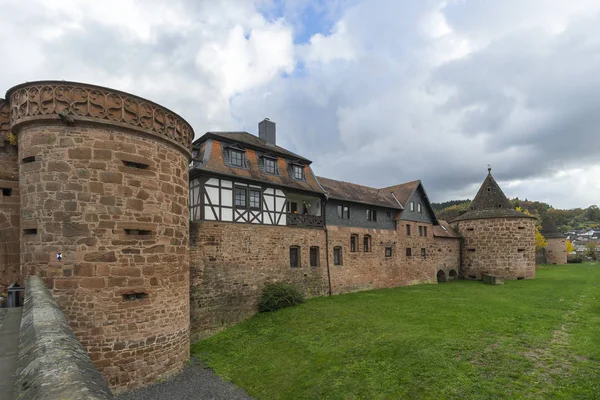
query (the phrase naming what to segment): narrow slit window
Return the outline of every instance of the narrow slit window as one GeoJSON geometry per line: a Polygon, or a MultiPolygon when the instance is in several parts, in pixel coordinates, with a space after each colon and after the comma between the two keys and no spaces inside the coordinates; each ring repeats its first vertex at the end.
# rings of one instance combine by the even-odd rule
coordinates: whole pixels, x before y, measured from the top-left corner
{"type": "Polygon", "coordinates": [[[355,252],[357,251],[358,241],[358,235],[353,234],[350,238],[350,252],[355,252]]]}
{"type": "Polygon", "coordinates": [[[30,228],[28,229],[23,229],[23,233],[27,235],[36,235],[37,233],[37,228],[30,228]]]}
{"type": "Polygon", "coordinates": [[[342,259],[342,248],[338,246],[339,247],[334,247],[333,252],[333,257],[334,265],[342,265],[343,260],[342,259]]]}
{"type": "Polygon", "coordinates": [[[299,268],[300,266],[300,247],[298,246],[291,246],[290,249],[290,267],[293,268],[299,268]]]}
{"type": "Polygon", "coordinates": [[[22,159],[22,163],[31,163],[36,161],[36,160],[35,156],[28,156],[30,157],[25,157],[22,159]]]}
{"type": "Polygon", "coordinates": [[[320,260],[319,253],[319,247],[317,246],[313,246],[311,247],[310,248],[310,266],[313,267],[318,267],[319,265],[319,258],[320,260]]]}
{"type": "Polygon", "coordinates": [[[519,230],[523,230],[526,228],[523,226],[519,226],[518,228],[519,230]]]}
{"type": "Polygon", "coordinates": [[[524,252],[524,248],[518,248],[518,252],[524,252]]]}
{"type": "Polygon", "coordinates": [[[406,234],[407,236],[411,236],[411,225],[407,224],[406,227],[406,234]]]}
{"type": "Polygon", "coordinates": [[[147,236],[152,234],[152,231],[150,230],[132,229],[124,229],[126,235],[142,235],[147,236]]]}
{"type": "Polygon", "coordinates": [[[150,166],[147,164],[131,161],[125,160],[122,160],[123,164],[128,167],[138,169],[146,169],[150,166]]]}
{"type": "Polygon", "coordinates": [[[12,196],[12,188],[2,188],[2,194],[4,197],[8,197],[12,196]]]}
{"type": "Polygon", "coordinates": [[[421,248],[421,255],[422,257],[426,257],[427,256],[427,252],[426,248],[421,248]]]}
{"type": "Polygon", "coordinates": [[[363,251],[366,252],[371,252],[371,236],[369,235],[364,235],[363,240],[363,251]]]}
{"type": "Polygon", "coordinates": [[[127,294],[123,294],[123,299],[126,301],[133,301],[146,299],[148,296],[148,294],[146,293],[129,293],[127,294]]]}
{"type": "Polygon", "coordinates": [[[411,257],[412,255],[412,249],[410,248],[406,248],[406,255],[407,257],[411,257]]]}

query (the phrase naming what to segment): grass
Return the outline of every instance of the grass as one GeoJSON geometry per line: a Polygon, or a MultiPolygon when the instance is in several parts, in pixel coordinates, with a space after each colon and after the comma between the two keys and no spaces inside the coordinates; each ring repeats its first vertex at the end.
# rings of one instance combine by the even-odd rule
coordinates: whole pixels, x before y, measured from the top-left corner
{"type": "Polygon", "coordinates": [[[309,300],[303,305],[256,316],[208,339],[192,345],[192,353],[199,357],[219,375],[241,387],[254,398],[263,399],[511,399],[519,398],[580,399],[600,399],[600,263],[538,267],[536,280],[506,282],[504,286],[489,286],[479,282],[461,281],[438,285],[422,285],[357,293],[309,300]]]}

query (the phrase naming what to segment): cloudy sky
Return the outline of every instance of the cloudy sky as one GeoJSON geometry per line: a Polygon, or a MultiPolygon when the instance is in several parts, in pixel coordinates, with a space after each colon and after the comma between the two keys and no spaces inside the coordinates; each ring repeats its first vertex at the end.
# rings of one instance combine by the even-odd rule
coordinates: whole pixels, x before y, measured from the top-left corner
{"type": "Polygon", "coordinates": [[[421,178],[433,202],[473,196],[484,177],[489,163],[508,196],[546,201],[558,208],[586,207],[600,202],[600,1],[596,0],[233,0],[114,0],[93,1],[83,0],[0,0],[0,93],[23,81],[54,79],[83,81],[131,92],[171,108],[193,124],[197,137],[209,130],[245,130],[256,134],[257,122],[267,116],[277,123],[279,144],[312,160],[316,174],[375,187],[379,187],[421,178]]]}

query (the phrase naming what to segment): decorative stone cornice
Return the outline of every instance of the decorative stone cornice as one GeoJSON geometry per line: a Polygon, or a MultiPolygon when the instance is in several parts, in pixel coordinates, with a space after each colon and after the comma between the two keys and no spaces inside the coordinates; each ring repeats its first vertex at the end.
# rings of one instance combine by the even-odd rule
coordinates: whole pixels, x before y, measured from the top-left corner
{"type": "MultiPolygon", "coordinates": [[[[10,121],[11,127],[16,133],[20,124],[33,121],[47,119],[58,119],[62,116],[73,118],[74,122],[81,121],[97,122],[137,130],[171,142],[180,148],[189,156],[191,155],[191,145],[194,135],[193,129],[183,118],[166,108],[145,99],[120,91],[83,83],[60,81],[37,81],[19,85],[9,89],[6,96],[10,106],[10,121]]],[[[2,127],[2,106],[0,102],[0,130],[2,127]]]]}

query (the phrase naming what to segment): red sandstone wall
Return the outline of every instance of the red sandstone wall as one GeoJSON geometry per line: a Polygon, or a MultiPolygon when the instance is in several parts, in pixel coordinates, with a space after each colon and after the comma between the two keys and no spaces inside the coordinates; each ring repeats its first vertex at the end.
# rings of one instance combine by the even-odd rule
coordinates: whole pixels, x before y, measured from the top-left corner
{"type": "Polygon", "coordinates": [[[274,281],[291,283],[303,290],[308,297],[327,295],[328,290],[326,265],[325,234],[322,229],[315,229],[202,221],[190,223],[190,274],[191,330],[192,340],[198,340],[236,323],[256,313],[261,291],[265,283],[274,281]],[[289,246],[301,246],[301,268],[290,268],[289,246]],[[309,267],[309,246],[318,246],[320,250],[320,262],[318,267],[309,267]]]}
{"type": "Polygon", "coordinates": [[[187,156],[177,149],[149,136],[134,135],[131,131],[80,122],[71,127],[58,122],[45,121],[43,125],[37,123],[24,125],[19,133],[19,158],[35,156],[35,162],[20,164],[21,229],[37,228],[37,234],[21,233],[21,256],[24,273],[43,277],[90,357],[115,392],[147,384],[181,370],[189,356],[189,311],[188,190],[187,156]],[[122,159],[149,164],[148,169],[138,169],[125,166],[122,159]],[[143,292],[148,297],[128,302],[122,295],[143,292]],[[151,235],[127,235],[125,229],[151,230],[151,235]],[[58,262],[56,252],[62,252],[64,259],[58,262]]]}
{"type": "Polygon", "coordinates": [[[546,261],[549,264],[566,264],[567,262],[566,242],[566,238],[547,238],[548,245],[545,247],[546,261]]]}
{"type": "Polygon", "coordinates": [[[12,189],[10,196],[4,196],[0,190],[0,292],[4,292],[10,283],[17,282],[23,284],[20,278],[20,251],[19,236],[20,202],[18,176],[18,168],[17,147],[9,143],[8,135],[10,131],[9,124],[9,104],[0,98],[0,189],[12,189]]]}
{"type": "Polygon", "coordinates": [[[463,278],[468,279],[481,279],[482,274],[487,273],[510,279],[516,279],[520,278],[531,279],[535,278],[535,220],[531,218],[494,218],[492,219],[480,219],[461,221],[457,222],[458,228],[464,239],[464,244],[462,252],[463,260],[463,278]]]}
{"type": "Polygon", "coordinates": [[[440,270],[444,271],[447,280],[458,279],[460,262],[460,238],[453,238],[435,237],[434,242],[432,255],[436,272],[440,270]]]}

